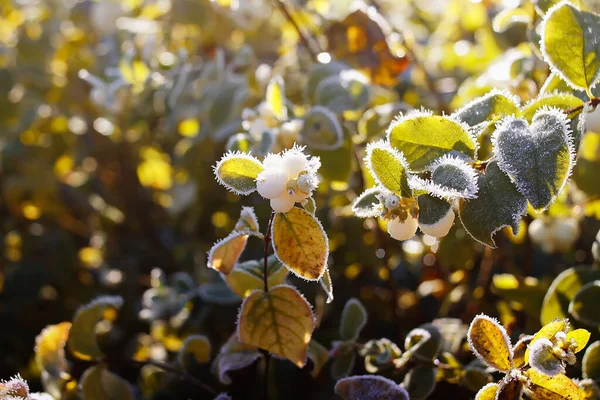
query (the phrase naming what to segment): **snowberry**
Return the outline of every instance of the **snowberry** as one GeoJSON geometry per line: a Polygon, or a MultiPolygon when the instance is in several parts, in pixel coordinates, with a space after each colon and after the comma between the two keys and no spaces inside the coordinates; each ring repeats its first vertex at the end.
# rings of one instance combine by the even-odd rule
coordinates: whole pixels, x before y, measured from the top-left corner
{"type": "Polygon", "coordinates": [[[534,219],[530,224],[528,230],[529,235],[532,241],[537,244],[541,244],[547,242],[550,238],[550,231],[542,219],[534,219]]]}
{"type": "Polygon", "coordinates": [[[578,238],[580,234],[579,224],[576,218],[563,218],[555,221],[552,227],[551,231],[553,240],[555,245],[559,250],[563,251],[567,251],[571,248],[573,244],[578,238]]]}
{"type": "Polygon", "coordinates": [[[387,226],[388,232],[391,237],[397,240],[407,240],[413,237],[416,233],[418,226],[417,219],[412,217],[409,213],[405,221],[401,221],[398,219],[389,220],[387,226]]]}
{"type": "Polygon", "coordinates": [[[268,168],[261,172],[256,179],[257,183],[257,192],[263,197],[269,199],[273,199],[278,197],[285,193],[286,193],[286,185],[288,181],[288,176],[282,169],[268,168]]]}
{"type": "Polygon", "coordinates": [[[419,227],[423,233],[436,238],[443,237],[447,235],[453,224],[455,218],[455,214],[453,210],[449,209],[448,213],[439,221],[435,224],[431,225],[419,224],[419,227]]]}
{"type": "Polygon", "coordinates": [[[283,195],[277,197],[270,200],[270,204],[273,210],[280,213],[286,213],[292,209],[295,203],[294,196],[289,195],[286,190],[283,195]]]}
{"type": "Polygon", "coordinates": [[[303,153],[298,151],[288,151],[283,154],[282,159],[282,165],[283,169],[287,174],[289,178],[294,179],[303,171],[305,171],[307,167],[308,160],[307,156],[303,153]]]}

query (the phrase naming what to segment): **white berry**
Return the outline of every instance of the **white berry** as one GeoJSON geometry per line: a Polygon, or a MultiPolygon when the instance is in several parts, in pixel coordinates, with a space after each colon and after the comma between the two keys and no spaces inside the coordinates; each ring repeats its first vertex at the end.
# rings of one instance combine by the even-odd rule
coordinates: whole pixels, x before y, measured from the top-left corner
{"type": "Polygon", "coordinates": [[[419,224],[419,228],[420,228],[422,232],[430,236],[438,238],[446,236],[454,223],[455,215],[454,211],[451,209],[449,209],[448,213],[439,221],[435,224],[431,225],[419,224]]]}
{"type": "Polygon", "coordinates": [[[542,219],[536,219],[531,222],[528,228],[528,232],[530,237],[533,242],[537,244],[541,244],[547,242],[550,238],[550,231],[542,219]]]}
{"type": "Polygon", "coordinates": [[[256,179],[257,183],[257,190],[260,195],[265,198],[270,199],[276,198],[280,196],[284,193],[286,193],[286,186],[288,179],[287,174],[282,170],[269,168],[261,172],[256,179]]]}
{"type": "Polygon", "coordinates": [[[273,210],[280,213],[286,213],[292,209],[295,203],[294,198],[286,192],[284,194],[276,198],[270,199],[270,204],[273,210]]]}
{"type": "Polygon", "coordinates": [[[282,166],[284,170],[288,175],[289,178],[294,179],[303,171],[307,168],[308,159],[306,155],[299,151],[292,150],[284,153],[282,157],[282,166]]]}
{"type": "Polygon", "coordinates": [[[388,232],[392,238],[402,241],[407,240],[413,237],[416,233],[418,227],[418,223],[416,218],[414,218],[409,214],[404,222],[397,219],[389,220],[387,226],[388,232]]]}

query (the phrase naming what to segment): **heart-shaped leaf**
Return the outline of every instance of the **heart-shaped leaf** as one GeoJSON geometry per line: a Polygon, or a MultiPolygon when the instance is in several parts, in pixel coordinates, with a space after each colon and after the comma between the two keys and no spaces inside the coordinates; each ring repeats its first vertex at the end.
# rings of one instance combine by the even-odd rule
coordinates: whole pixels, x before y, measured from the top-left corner
{"type": "Polygon", "coordinates": [[[562,111],[555,109],[542,109],[535,113],[530,126],[526,120],[509,117],[501,122],[494,133],[493,140],[495,146],[494,151],[498,161],[498,166],[513,179],[517,188],[529,201],[538,212],[547,208],[556,198],[565,186],[569,177],[574,164],[574,152],[568,120],[562,111]]]}
{"type": "Polygon", "coordinates": [[[541,50],[547,63],[551,66],[552,70],[560,75],[574,89],[589,91],[595,85],[600,73],[600,30],[600,16],[594,13],[581,10],[570,2],[564,1],[551,8],[546,15],[542,23],[542,29],[541,50]]]}
{"type": "Polygon", "coordinates": [[[478,181],[479,190],[477,199],[461,200],[459,208],[459,215],[465,229],[474,239],[488,246],[495,247],[493,236],[498,230],[505,226],[511,226],[514,232],[518,232],[520,217],[526,213],[527,201],[517,190],[507,175],[501,171],[496,162],[490,162],[484,174],[479,174],[478,181]]]}
{"type": "Polygon", "coordinates": [[[298,291],[290,286],[281,285],[270,289],[268,293],[258,290],[246,298],[241,308],[238,321],[238,335],[241,342],[261,348],[288,359],[300,368],[306,364],[307,350],[315,324],[313,313],[310,305],[298,291]]]}
{"type": "Polygon", "coordinates": [[[303,279],[315,281],[320,279],[326,269],[329,250],[327,237],[320,222],[311,214],[303,209],[295,207],[286,213],[276,213],[272,228],[273,247],[277,258],[295,274],[303,279]]]}

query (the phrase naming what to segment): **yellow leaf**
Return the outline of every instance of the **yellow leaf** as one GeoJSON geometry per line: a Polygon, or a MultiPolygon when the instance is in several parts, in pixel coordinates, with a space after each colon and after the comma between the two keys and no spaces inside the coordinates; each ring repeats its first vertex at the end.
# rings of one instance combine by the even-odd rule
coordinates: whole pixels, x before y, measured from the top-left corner
{"type": "Polygon", "coordinates": [[[238,260],[241,254],[245,249],[248,237],[251,231],[233,231],[230,235],[214,244],[209,253],[208,258],[208,266],[226,275],[227,275],[231,272],[238,260]]]}
{"type": "Polygon", "coordinates": [[[71,322],[63,322],[55,325],[50,325],[43,329],[40,334],[36,337],[35,354],[35,361],[40,369],[47,372],[52,376],[57,376],[63,371],[67,371],[68,365],[65,356],[64,350],[68,337],[71,326],[71,322]]]}
{"type": "Polygon", "coordinates": [[[479,390],[476,395],[475,400],[495,400],[496,398],[496,394],[498,390],[499,386],[497,383],[488,383],[479,390]]]}
{"type": "MultiPolygon", "coordinates": [[[[264,267],[261,262],[254,260],[236,264],[230,274],[223,276],[226,282],[233,292],[243,298],[247,296],[253,291],[259,289],[263,289],[264,285],[263,278],[263,271],[264,267]]],[[[274,257],[270,255],[268,263],[268,286],[272,287],[283,284],[288,274],[288,270],[274,257]]]]}
{"type": "Polygon", "coordinates": [[[494,319],[482,314],[475,317],[470,326],[468,332],[468,338],[469,346],[474,353],[487,365],[500,371],[507,371],[512,368],[513,360],[513,355],[509,338],[504,328],[497,322],[494,319]]]}
{"type": "Polygon", "coordinates": [[[571,339],[575,342],[577,346],[573,349],[574,353],[581,351],[587,344],[590,338],[591,333],[585,329],[577,329],[568,333],[567,333],[566,337],[567,341],[571,340],[571,339]]]}
{"type": "Polygon", "coordinates": [[[241,342],[262,348],[272,353],[288,359],[300,368],[306,364],[307,350],[315,324],[313,314],[310,305],[297,290],[289,286],[282,285],[272,288],[268,293],[258,290],[247,297],[242,305],[238,322],[238,335],[241,342]]]}
{"type": "Polygon", "coordinates": [[[298,276],[307,280],[315,281],[320,279],[326,268],[329,250],[328,239],[319,221],[310,213],[294,206],[287,214],[278,213],[275,218],[272,230],[274,252],[279,260],[298,276]]]}
{"type": "MultiPolygon", "coordinates": [[[[559,332],[566,332],[568,325],[568,320],[564,319],[556,319],[543,327],[536,333],[530,343],[532,343],[538,339],[542,338],[546,338],[554,342],[555,335],[559,332]]],[[[529,361],[529,349],[527,349],[525,355],[525,362],[528,363],[529,361]]]]}
{"type": "Polygon", "coordinates": [[[192,354],[194,358],[197,363],[204,364],[209,362],[211,357],[211,345],[209,341],[205,336],[201,335],[193,335],[186,338],[180,351],[179,356],[180,363],[184,363],[186,354],[192,354]]]}
{"type": "Polygon", "coordinates": [[[550,377],[530,369],[526,373],[530,380],[527,385],[527,388],[538,398],[548,400],[582,400],[581,393],[578,386],[569,378],[565,374],[560,374],[550,377]]]}
{"type": "Polygon", "coordinates": [[[513,363],[515,368],[519,368],[525,365],[525,355],[529,344],[534,336],[529,335],[522,338],[517,342],[513,348],[513,363]]]}
{"type": "Polygon", "coordinates": [[[287,108],[285,104],[284,81],[280,76],[273,77],[268,86],[266,92],[266,101],[270,109],[274,114],[277,119],[282,120],[287,119],[287,108]]]}

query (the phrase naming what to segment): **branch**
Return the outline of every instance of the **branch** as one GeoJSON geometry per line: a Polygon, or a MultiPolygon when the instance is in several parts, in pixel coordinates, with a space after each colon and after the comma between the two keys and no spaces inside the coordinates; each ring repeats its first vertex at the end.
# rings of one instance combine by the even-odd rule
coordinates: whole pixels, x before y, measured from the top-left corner
{"type": "Polygon", "coordinates": [[[264,236],[264,244],[265,242],[264,255],[263,276],[264,290],[267,294],[269,290],[268,283],[268,255],[269,247],[271,240],[271,230],[273,222],[275,216],[275,212],[272,212],[269,221],[267,229],[264,236]]]}
{"type": "Polygon", "coordinates": [[[317,62],[317,54],[312,47],[309,40],[304,34],[300,28],[300,27],[291,14],[283,0],[273,0],[276,5],[277,5],[279,9],[284,15],[289,22],[293,25],[296,30],[303,45],[309,52],[314,62],[317,62]]]}
{"type": "Polygon", "coordinates": [[[570,109],[564,110],[564,113],[568,115],[574,114],[582,111],[586,105],[592,107],[594,110],[599,104],[600,106],[600,98],[594,97],[592,97],[589,101],[579,106],[570,109]]]}

